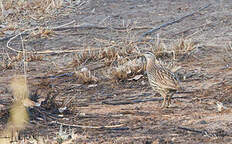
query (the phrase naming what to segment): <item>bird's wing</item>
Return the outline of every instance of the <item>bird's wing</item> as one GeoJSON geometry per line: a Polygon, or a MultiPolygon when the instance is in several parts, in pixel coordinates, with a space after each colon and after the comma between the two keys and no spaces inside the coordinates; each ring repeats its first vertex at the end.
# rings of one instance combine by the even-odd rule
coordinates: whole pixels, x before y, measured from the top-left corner
{"type": "Polygon", "coordinates": [[[173,73],[169,70],[163,67],[157,71],[157,81],[161,87],[167,89],[172,89],[177,90],[181,87],[180,86],[179,82],[174,73],[173,73]]]}

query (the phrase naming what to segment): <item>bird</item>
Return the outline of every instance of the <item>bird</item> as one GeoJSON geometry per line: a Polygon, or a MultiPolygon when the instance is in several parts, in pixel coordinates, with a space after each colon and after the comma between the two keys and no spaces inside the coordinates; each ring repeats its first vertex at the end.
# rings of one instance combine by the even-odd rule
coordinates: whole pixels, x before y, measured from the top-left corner
{"type": "Polygon", "coordinates": [[[162,104],[160,108],[169,107],[169,104],[170,106],[172,96],[178,91],[181,91],[182,89],[180,82],[175,74],[169,69],[163,65],[157,60],[155,55],[151,51],[147,51],[142,55],[145,57],[146,61],[146,70],[149,83],[153,90],[159,93],[163,98],[164,99],[162,104]]]}

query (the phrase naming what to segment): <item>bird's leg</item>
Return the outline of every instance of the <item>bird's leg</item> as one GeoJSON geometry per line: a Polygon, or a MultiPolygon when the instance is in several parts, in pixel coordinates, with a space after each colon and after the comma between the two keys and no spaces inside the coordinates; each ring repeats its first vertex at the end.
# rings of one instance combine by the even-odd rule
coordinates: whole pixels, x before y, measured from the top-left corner
{"type": "Polygon", "coordinates": [[[172,95],[170,94],[169,93],[168,98],[167,107],[170,105],[171,101],[171,99],[172,95]]]}
{"type": "Polygon", "coordinates": [[[174,93],[172,93],[168,95],[168,100],[167,107],[170,105],[171,101],[171,97],[172,97],[174,93]]]}
{"type": "Polygon", "coordinates": [[[169,95],[168,98],[167,107],[170,105],[171,101],[171,95],[169,95]]]}
{"type": "Polygon", "coordinates": [[[162,104],[161,107],[162,108],[164,108],[166,104],[167,95],[163,93],[161,94],[163,98],[164,99],[162,104]]]}

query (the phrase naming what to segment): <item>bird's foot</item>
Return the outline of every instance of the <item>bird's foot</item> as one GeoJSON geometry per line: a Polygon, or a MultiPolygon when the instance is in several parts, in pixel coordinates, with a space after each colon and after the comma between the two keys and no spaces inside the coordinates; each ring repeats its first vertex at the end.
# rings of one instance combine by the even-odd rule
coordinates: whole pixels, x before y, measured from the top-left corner
{"type": "Polygon", "coordinates": [[[161,105],[161,109],[169,108],[170,104],[166,103],[168,104],[165,103],[161,105]]]}

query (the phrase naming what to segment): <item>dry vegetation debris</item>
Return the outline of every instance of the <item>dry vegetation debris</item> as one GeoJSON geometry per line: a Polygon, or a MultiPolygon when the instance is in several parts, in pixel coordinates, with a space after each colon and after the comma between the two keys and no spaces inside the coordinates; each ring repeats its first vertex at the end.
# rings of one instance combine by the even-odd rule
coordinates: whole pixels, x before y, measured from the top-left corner
{"type": "Polygon", "coordinates": [[[49,38],[53,36],[55,36],[55,32],[53,30],[41,27],[39,27],[39,28],[33,31],[26,37],[25,38],[25,42],[27,39],[31,41],[36,39],[49,38]]]}
{"type": "Polygon", "coordinates": [[[113,67],[110,69],[109,68],[109,72],[108,72],[111,78],[117,80],[125,80],[129,78],[134,77],[134,76],[142,73],[143,71],[144,73],[144,64],[142,60],[144,59],[141,58],[137,58],[139,59],[128,60],[124,63],[120,65],[113,67]]]}
{"type": "Polygon", "coordinates": [[[225,53],[224,60],[227,64],[231,63],[232,59],[232,42],[231,42],[227,44],[225,48],[225,53]]]}
{"type": "MultiPolygon", "coordinates": [[[[54,19],[58,17],[56,16],[62,13],[63,14],[67,14],[71,11],[67,9],[70,5],[74,7],[80,5],[78,4],[83,4],[83,1],[76,1],[72,3],[71,1],[59,0],[1,0],[0,3],[0,22],[1,20],[0,29],[0,36],[5,38],[0,39],[2,40],[6,40],[10,38],[16,34],[29,29],[36,27],[41,26],[41,23],[43,23],[49,19],[54,19]]],[[[54,33],[51,29],[49,29],[40,27],[40,28],[31,32],[28,38],[35,38],[33,39],[40,37],[47,38],[55,34],[54,33]]]]}
{"type": "Polygon", "coordinates": [[[83,68],[79,71],[76,71],[75,73],[77,78],[80,83],[90,83],[95,82],[95,84],[98,80],[98,78],[92,74],[91,74],[90,70],[86,69],[88,68],[83,68]]]}
{"type": "Polygon", "coordinates": [[[0,70],[9,69],[11,69],[15,67],[15,63],[18,62],[20,62],[23,58],[23,54],[22,53],[18,53],[16,56],[8,57],[10,56],[4,56],[0,64],[0,70]]]}
{"type": "MultiPolygon", "coordinates": [[[[146,70],[145,66],[146,62],[144,58],[141,57],[143,50],[150,50],[158,57],[157,62],[174,72],[180,70],[182,66],[178,66],[178,62],[184,61],[183,56],[192,54],[197,51],[198,45],[192,39],[182,38],[173,41],[173,43],[167,43],[158,38],[153,42],[136,42],[119,38],[114,41],[96,39],[91,39],[92,42],[99,44],[97,48],[89,46],[85,47],[81,50],[61,50],[58,52],[49,49],[49,54],[45,51],[14,51],[18,55],[12,56],[7,53],[0,65],[0,70],[16,69],[17,65],[39,61],[47,60],[47,54],[62,55],[68,53],[70,53],[74,55],[71,62],[63,67],[59,67],[58,63],[56,71],[43,71],[42,76],[38,77],[33,75],[31,79],[35,78],[38,83],[31,86],[35,91],[33,95],[39,103],[39,107],[44,109],[52,113],[58,109],[64,108],[69,111],[76,112],[75,110],[71,110],[74,106],[68,102],[75,98],[59,97],[60,92],[62,96],[68,94],[62,91],[71,90],[75,92],[79,92],[80,86],[84,87],[84,85],[94,83],[93,87],[97,87],[98,83],[110,80],[121,81],[133,80],[137,81],[143,76],[146,70]],[[145,48],[138,47],[140,44],[145,45],[145,48]],[[75,83],[73,84],[66,84],[70,81],[75,83]],[[99,73],[99,69],[104,72],[99,73]],[[39,98],[35,96],[41,96],[39,98]]],[[[30,30],[25,27],[20,27],[20,24],[24,23],[27,19],[38,21],[51,17],[55,17],[57,11],[65,5],[62,5],[68,1],[60,0],[34,0],[36,1],[25,0],[17,1],[13,0],[9,1],[3,0],[1,3],[1,9],[0,16],[3,21],[2,28],[0,32],[0,36],[10,35],[14,34],[16,31],[19,32],[18,36],[21,36],[21,42],[24,43],[40,39],[49,39],[58,34],[54,28],[40,27],[32,28],[26,36],[21,34],[20,31],[30,30]]],[[[68,143],[80,137],[70,132],[63,131],[62,124],[55,140],[57,143],[64,143],[71,135],[71,139],[66,142],[68,143]]],[[[36,104],[25,98],[22,105],[17,106],[10,111],[11,115],[17,111],[16,109],[22,110],[24,120],[26,121],[29,119],[25,113],[25,106],[32,106],[36,104]]],[[[33,138],[27,141],[41,143],[51,143],[55,141],[39,137],[35,140],[33,138]]],[[[230,85],[224,89],[228,92],[232,90],[230,85]]],[[[231,45],[225,50],[231,53],[231,45]]],[[[224,108],[223,105],[218,105],[219,111],[224,108]]],[[[12,42],[17,39],[14,37],[7,42],[12,42]]],[[[64,29],[72,29],[75,27],[66,27],[64,29]]],[[[49,115],[48,122],[51,122],[49,115]]],[[[92,88],[90,84],[87,88],[92,88]]],[[[108,27],[99,27],[103,29],[108,27]]],[[[41,113],[47,116],[47,113],[41,113]]],[[[52,119],[53,122],[58,119],[52,119]]],[[[126,32],[130,33],[131,29],[126,32]]],[[[22,91],[21,95],[26,92],[22,91]]],[[[12,82],[16,84],[20,82],[12,82]]],[[[15,88],[19,86],[11,86],[15,88]]],[[[61,29],[58,31],[62,31],[62,25],[61,29]]],[[[86,127],[91,128],[91,126],[87,126],[86,127]]],[[[100,129],[103,127],[96,127],[100,129]]],[[[16,113],[15,116],[19,117],[16,113]]],[[[24,86],[24,83],[20,83],[24,86]]],[[[93,99],[88,97],[87,99],[93,99]]],[[[94,29],[94,27],[89,26],[94,29]]],[[[56,61],[54,63],[56,66],[56,61]]]]}
{"type": "MultiPolygon", "coordinates": [[[[15,56],[9,57],[9,55],[3,57],[3,59],[0,63],[0,70],[13,69],[15,69],[18,65],[22,65],[19,63],[22,63],[24,61],[23,54],[24,53],[20,52],[15,56]]],[[[42,61],[44,57],[45,56],[41,55],[35,53],[31,53],[27,55],[25,61],[28,62],[38,61],[42,61]]]]}
{"type": "Polygon", "coordinates": [[[176,44],[174,44],[173,48],[174,56],[177,57],[181,55],[190,54],[197,48],[197,43],[191,40],[192,39],[187,39],[181,38],[181,40],[180,38],[176,44]]]}
{"type": "Polygon", "coordinates": [[[160,58],[165,57],[171,57],[173,60],[180,59],[180,57],[182,57],[186,55],[190,55],[197,50],[198,46],[199,48],[198,42],[194,41],[193,40],[188,38],[183,38],[183,37],[181,38],[176,40],[171,43],[173,44],[168,45],[164,43],[161,39],[157,38],[152,47],[151,46],[151,50],[156,56],[156,57],[160,58]]]}
{"type": "Polygon", "coordinates": [[[36,104],[33,101],[29,100],[29,91],[27,83],[27,80],[25,75],[16,75],[12,80],[10,85],[13,95],[13,104],[11,105],[10,112],[10,116],[7,125],[6,129],[2,131],[1,136],[0,142],[3,143],[9,143],[12,141],[18,141],[18,138],[19,132],[25,128],[29,120],[29,118],[26,107],[33,106],[36,104]]]}
{"type": "MultiPolygon", "coordinates": [[[[113,46],[96,49],[92,49],[88,48],[75,54],[72,63],[68,66],[76,67],[87,64],[93,62],[104,63],[105,67],[109,67],[106,74],[106,77],[116,80],[125,80],[133,77],[144,72],[145,72],[145,65],[146,61],[142,57],[142,50],[138,50],[137,43],[130,43],[121,41],[118,45],[114,44],[113,46]]],[[[182,67],[176,65],[176,59],[186,54],[192,53],[197,47],[196,43],[186,39],[182,38],[178,40],[170,46],[168,46],[164,43],[160,41],[153,43],[149,43],[151,51],[156,55],[158,59],[157,62],[166,67],[172,71],[175,72],[182,67]]]]}
{"type": "Polygon", "coordinates": [[[46,17],[47,16],[52,16],[55,11],[61,7],[64,1],[62,0],[2,0],[0,6],[1,4],[1,10],[0,17],[1,15],[1,20],[7,22],[16,22],[24,20],[29,18],[32,19],[36,20],[40,20],[46,17]]]}

